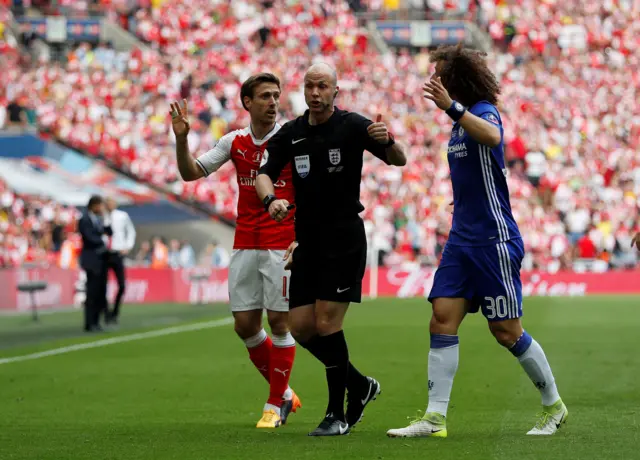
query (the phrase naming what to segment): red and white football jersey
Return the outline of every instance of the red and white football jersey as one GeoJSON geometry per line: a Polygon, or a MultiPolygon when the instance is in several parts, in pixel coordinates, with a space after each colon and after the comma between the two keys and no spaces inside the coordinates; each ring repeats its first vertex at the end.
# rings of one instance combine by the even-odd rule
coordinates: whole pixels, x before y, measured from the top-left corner
{"type": "MultiPolygon", "coordinates": [[[[197,162],[206,176],[210,175],[230,160],[234,163],[236,169],[239,192],[234,249],[270,249],[277,250],[286,249],[295,238],[294,221],[294,214],[292,210],[286,219],[279,223],[272,219],[266,211],[255,190],[255,182],[266,145],[268,140],[280,129],[280,125],[276,124],[273,130],[260,140],[255,138],[250,127],[240,130],[233,131],[222,137],[214,148],[197,158],[197,162]]],[[[285,199],[293,204],[295,195],[293,184],[291,166],[287,165],[283,170],[278,180],[274,185],[276,196],[280,199],[285,199]]]]}

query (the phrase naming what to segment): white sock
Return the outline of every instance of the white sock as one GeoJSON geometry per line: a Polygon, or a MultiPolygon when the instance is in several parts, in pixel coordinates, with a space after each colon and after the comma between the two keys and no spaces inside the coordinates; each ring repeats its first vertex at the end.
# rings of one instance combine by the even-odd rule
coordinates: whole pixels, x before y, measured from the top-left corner
{"type": "Polygon", "coordinates": [[[550,406],[557,402],[560,398],[552,371],[542,347],[525,331],[511,349],[512,353],[517,356],[518,360],[527,374],[541,394],[542,402],[542,406],[550,406]],[[528,347],[525,344],[530,343],[528,347]]]}
{"type": "Polygon", "coordinates": [[[458,336],[438,334],[431,334],[431,348],[429,353],[428,366],[429,403],[426,411],[438,413],[446,417],[454,378],[457,370],[459,358],[459,351],[458,336]]]}
{"type": "Polygon", "coordinates": [[[272,410],[276,412],[278,416],[282,416],[281,415],[280,407],[268,403],[266,404],[265,405],[263,411],[265,411],[272,410]]]}
{"type": "Polygon", "coordinates": [[[247,339],[243,340],[247,348],[254,348],[262,344],[267,338],[267,334],[265,330],[261,329],[257,334],[247,339]]]}
{"type": "Polygon", "coordinates": [[[293,337],[290,332],[285,333],[287,334],[282,335],[278,335],[272,334],[272,340],[273,346],[283,348],[288,347],[295,346],[295,341],[293,337]]]}

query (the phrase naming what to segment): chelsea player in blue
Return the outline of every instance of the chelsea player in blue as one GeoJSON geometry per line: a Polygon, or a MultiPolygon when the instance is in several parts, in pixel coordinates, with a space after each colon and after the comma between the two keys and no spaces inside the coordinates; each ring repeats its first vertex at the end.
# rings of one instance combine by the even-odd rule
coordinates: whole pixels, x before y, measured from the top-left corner
{"type": "Polygon", "coordinates": [[[458,366],[459,346],[458,329],[466,314],[482,311],[496,340],[514,355],[541,394],[543,407],[537,422],[527,435],[553,435],[566,420],[568,412],[559,395],[551,369],[542,348],[522,327],[522,290],[520,271],[524,248],[519,230],[511,211],[504,159],[502,121],[496,106],[500,89],[497,80],[485,63],[484,54],[458,45],[438,48],[431,56],[431,61],[436,63],[436,72],[424,86],[425,97],[447,113],[454,122],[448,149],[448,155],[454,198],[453,224],[436,273],[429,299],[434,309],[430,324],[431,343],[428,362],[428,378],[429,401],[425,415],[404,428],[388,430],[387,434],[392,437],[447,437],[446,417],[454,377],[458,366]]]}

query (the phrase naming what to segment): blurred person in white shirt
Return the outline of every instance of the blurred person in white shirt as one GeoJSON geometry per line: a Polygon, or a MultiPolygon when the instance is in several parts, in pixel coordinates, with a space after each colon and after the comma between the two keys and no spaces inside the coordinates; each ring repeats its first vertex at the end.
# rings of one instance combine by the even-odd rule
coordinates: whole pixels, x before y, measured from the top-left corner
{"type": "Polygon", "coordinates": [[[107,211],[107,215],[104,220],[110,222],[110,224],[113,234],[107,243],[107,248],[109,252],[107,266],[107,271],[113,270],[118,283],[118,291],[114,300],[113,309],[106,312],[105,323],[117,324],[122,300],[126,289],[126,280],[124,258],[128,255],[135,245],[136,231],[130,216],[124,211],[117,208],[117,202],[112,198],[106,199],[107,211]]]}

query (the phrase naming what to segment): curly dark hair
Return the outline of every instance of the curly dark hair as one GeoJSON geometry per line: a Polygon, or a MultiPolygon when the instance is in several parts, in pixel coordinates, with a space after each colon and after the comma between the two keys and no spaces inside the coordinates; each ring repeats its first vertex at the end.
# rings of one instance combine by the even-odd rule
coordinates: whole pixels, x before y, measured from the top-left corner
{"type": "Polygon", "coordinates": [[[479,101],[486,100],[495,106],[498,101],[498,96],[501,90],[498,82],[494,74],[488,67],[485,60],[486,53],[468,48],[464,48],[462,44],[437,47],[430,55],[430,62],[443,63],[439,76],[441,77],[442,83],[452,97],[456,97],[463,105],[470,107],[479,101]]]}

